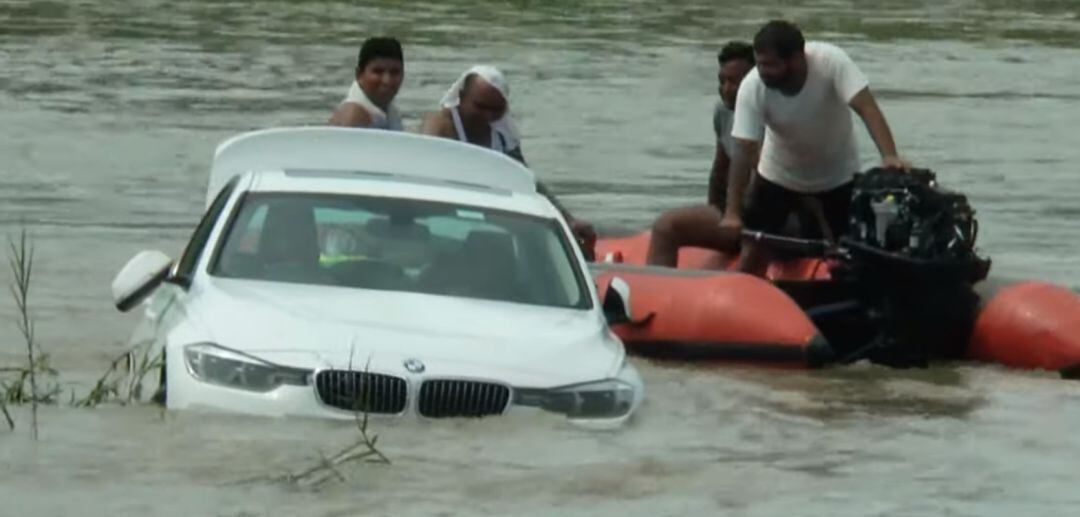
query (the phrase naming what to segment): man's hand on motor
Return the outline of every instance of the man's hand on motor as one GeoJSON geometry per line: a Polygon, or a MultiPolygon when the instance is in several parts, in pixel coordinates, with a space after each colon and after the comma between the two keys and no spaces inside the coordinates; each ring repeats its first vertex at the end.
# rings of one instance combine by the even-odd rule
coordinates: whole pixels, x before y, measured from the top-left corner
{"type": "Polygon", "coordinates": [[[911,168],[911,164],[907,161],[895,155],[890,155],[882,157],[882,167],[888,169],[897,169],[902,170],[905,172],[909,172],[911,168]]]}

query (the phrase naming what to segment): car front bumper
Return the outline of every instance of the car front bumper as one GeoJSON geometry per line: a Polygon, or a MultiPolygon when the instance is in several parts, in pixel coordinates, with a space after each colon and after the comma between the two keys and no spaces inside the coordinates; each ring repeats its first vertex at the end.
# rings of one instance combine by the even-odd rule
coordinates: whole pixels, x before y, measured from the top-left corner
{"type": "MultiPolygon", "coordinates": [[[[253,391],[206,382],[196,377],[179,357],[181,353],[170,353],[166,359],[167,378],[166,401],[168,409],[201,410],[275,417],[293,416],[350,420],[364,413],[363,408],[341,403],[341,386],[354,390],[358,384],[379,400],[368,400],[368,416],[383,418],[432,418],[493,416],[506,414],[548,412],[534,406],[522,403],[519,393],[542,391],[536,388],[521,388],[488,379],[431,377],[422,375],[370,374],[361,371],[324,369],[313,370],[306,385],[282,385],[267,391],[253,391]],[[388,377],[402,385],[351,380],[348,376],[368,376],[388,377]],[[328,373],[347,378],[327,380],[328,373]],[[348,388],[350,381],[355,386],[348,388]]],[[[637,369],[625,362],[613,379],[633,389],[628,411],[618,415],[601,417],[566,417],[569,422],[587,428],[616,428],[622,425],[636,412],[644,397],[643,383],[637,369]]]]}

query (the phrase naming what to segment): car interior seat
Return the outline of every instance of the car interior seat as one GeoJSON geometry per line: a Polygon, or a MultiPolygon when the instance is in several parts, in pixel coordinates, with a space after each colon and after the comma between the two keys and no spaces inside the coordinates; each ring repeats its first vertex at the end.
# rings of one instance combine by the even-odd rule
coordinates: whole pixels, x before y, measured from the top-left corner
{"type": "Polygon", "coordinates": [[[286,281],[315,282],[319,275],[319,247],[313,211],[310,205],[288,201],[269,204],[258,246],[258,254],[264,266],[264,277],[268,279],[286,281]]]}
{"type": "Polygon", "coordinates": [[[461,259],[465,267],[463,273],[472,288],[472,292],[479,297],[513,301],[517,301],[519,293],[518,264],[513,238],[509,233],[486,230],[473,230],[467,236],[461,249],[461,259]]]}

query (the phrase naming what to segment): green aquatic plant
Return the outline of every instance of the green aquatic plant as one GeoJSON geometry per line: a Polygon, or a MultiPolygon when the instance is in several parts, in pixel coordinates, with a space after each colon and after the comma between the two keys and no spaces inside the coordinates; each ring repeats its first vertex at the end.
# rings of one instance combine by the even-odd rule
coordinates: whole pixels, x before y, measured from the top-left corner
{"type": "MultiPolygon", "coordinates": [[[[321,453],[319,462],[310,467],[295,473],[286,475],[280,479],[287,482],[304,486],[318,486],[331,479],[336,479],[343,482],[347,479],[338,468],[344,464],[359,461],[390,464],[390,460],[377,448],[378,435],[369,432],[369,422],[370,392],[361,387],[354,404],[354,413],[355,421],[360,438],[329,457],[321,453]]],[[[352,351],[350,351],[349,371],[352,371],[352,351]]],[[[366,365],[363,374],[369,373],[366,365]]]]}
{"type": "MultiPolygon", "coordinates": [[[[319,459],[315,464],[297,471],[275,476],[261,476],[244,480],[239,483],[268,482],[285,483],[307,487],[317,487],[332,479],[344,482],[346,478],[339,468],[343,465],[356,462],[391,464],[390,459],[377,448],[378,435],[369,431],[369,422],[370,392],[364,388],[365,383],[361,382],[353,407],[354,420],[359,434],[359,438],[329,457],[319,450],[319,459]]],[[[353,358],[354,348],[350,348],[348,371],[353,372],[353,358]]],[[[369,374],[370,358],[361,373],[369,374]]]]}
{"type": "Polygon", "coordinates": [[[5,403],[0,402],[0,412],[2,412],[8,425],[10,430],[14,430],[14,421],[9,412],[5,403]]]}
{"type": "Polygon", "coordinates": [[[13,282],[9,287],[17,309],[17,324],[26,346],[27,362],[25,367],[5,368],[0,373],[14,374],[14,379],[0,379],[0,398],[3,402],[5,416],[11,429],[14,429],[14,422],[7,410],[6,405],[31,403],[31,427],[34,439],[38,440],[38,405],[42,403],[53,403],[61,388],[54,382],[47,385],[44,390],[39,390],[39,376],[55,378],[58,372],[51,366],[48,353],[42,353],[36,339],[34,322],[29,306],[34,260],[34,250],[32,242],[28,238],[26,228],[21,228],[18,240],[9,238],[9,263],[13,276],[13,282]]]}
{"type": "Polygon", "coordinates": [[[0,369],[0,373],[7,374],[5,379],[0,379],[0,400],[5,404],[13,405],[32,404],[55,404],[61,391],[59,384],[52,382],[48,383],[43,391],[38,383],[44,376],[55,378],[60,373],[50,365],[50,355],[36,352],[33,359],[34,363],[30,366],[11,367],[0,369]]]}
{"type": "Polygon", "coordinates": [[[92,408],[105,403],[117,403],[124,405],[141,402],[144,380],[152,372],[163,367],[163,350],[152,353],[152,343],[143,343],[135,346],[114,358],[106,370],[83,399],[75,400],[73,392],[71,404],[76,407],[92,408]]]}

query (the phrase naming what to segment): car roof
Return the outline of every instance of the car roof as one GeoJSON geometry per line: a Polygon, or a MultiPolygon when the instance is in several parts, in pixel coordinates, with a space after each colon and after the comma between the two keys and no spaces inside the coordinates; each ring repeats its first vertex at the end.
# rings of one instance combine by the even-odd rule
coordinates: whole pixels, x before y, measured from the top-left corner
{"type": "Polygon", "coordinates": [[[536,196],[535,176],[528,168],[501,153],[453,140],[393,131],[323,126],[319,127],[286,127],[266,129],[241,134],[225,140],[216,148],[207,188],[206,205],[210,204],[218,192],[231,178],[244,173],[279,172],[278,176],[269,175],[260,181],[261,188],[281,190],[303,188],[349,189],[350,185],[381,188],[389,183],[410,184],[419,189],[422,184],[438,189],[477,193],[485,190],[489,196],[522,197],[536,196]]]}
{"type": "Polygon", "coordinates": [[[240,188],[249,192],[283,192],[313,194],[356,195],[399,198],[459,204],[513,212],[542,217],[554,217],[559,214],[552,204],[537,192],[518,192],[490,186],[364,171],[351,171],[304,169],[288,169],[247,173],[251,179],[240,188]]]}

